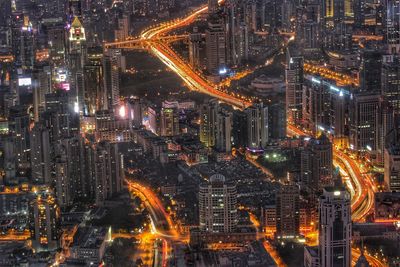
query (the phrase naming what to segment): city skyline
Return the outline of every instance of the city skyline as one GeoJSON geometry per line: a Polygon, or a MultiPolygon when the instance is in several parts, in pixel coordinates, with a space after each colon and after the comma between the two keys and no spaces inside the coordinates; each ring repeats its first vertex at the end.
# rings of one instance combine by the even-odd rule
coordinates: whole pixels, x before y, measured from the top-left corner
{"type": "Polygon", "coordinates": [[[184,0],[129,0],[125,1],[59,0],[7,0],[0,3],[0,248],[0,266],[301,266],[305,267],[396,266],[400,265],[400,134],[400,2],[396,0],[373,1],[361,0],[184,0]]]}

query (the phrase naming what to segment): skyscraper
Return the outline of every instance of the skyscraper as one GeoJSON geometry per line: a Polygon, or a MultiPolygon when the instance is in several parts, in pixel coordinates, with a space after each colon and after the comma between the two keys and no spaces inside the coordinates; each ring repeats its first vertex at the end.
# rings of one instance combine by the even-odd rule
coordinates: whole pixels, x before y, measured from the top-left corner
{"type": "Polygon", "coordinates": [[[107,109],[113,110],[112,109],[119,105],[120,101],[120,65],[119,63],[121,55],[121,51],[118,49],[110,49],[106,51],[103,59],[104,81],[104,86],[106,90],[107,104],[107,109]]]}
{"type": "Polygon", "coordinates": [[[400,24],[400,13],[399,15],[400,1],[398,0],[385,0],[383,3],[384,8],[383,13],[384,16],[383,21],[385,32],[385,38],[388,53],[393,54],[398,54],[400,51],[400,32],[399,28],[400,24]]]}
{"type": "Polygon", "coordinates": [[[350,148],[360,151],[364,151],[370,153],[375,153],[377,149],[378,142],[377,121],[377,116],[379,109],[380,95],[371,93],[360,93],[358,94],[354,94],[350,109],[350,148]]]}
{"type": "Polygon", "coordinates": [[[225,34],[224,25],[219,17],[212,16],[208,23],[208,27],[206,30],[206,47],[207,65],[207,69],[210,74],[215,75],[219,75],[220,71],[225,67],[227,62],[226,57],[226,38],[225,34]]]}
{"type": "Polygon", "coordinates": [[[344,267],[350,267],[352,259],[351,254],[351,238],[352,234],[351,225],[351,210],[350,195],[343,186],[337,186],[333,187],[328,187],[324,189],[323,194],[320,198],[319,211],[319,250],[320,266],[329,267],[339,266],[344,267]]]}
{"type": "Polygon", "coordinates": [[[400,146],[398,145],[393,145],[385,149],[384,158],[384,180],[388,190],[393,191],[400,192],[400,146]]]}
{"type": "Polygon", "coordinates": [[[226,181],[224,175],[216,174],[209,177],[209,182],[201,184],[199,190],[199,213],[200,229],[203,231],[213,233],[225,233],[234,232],[238,223],[237,210],[237,195],[236,186],[226,181]]]}
{"type": "Polygon", "coordinates": [[[278,238],[294,238],[298,236],[300,228],[299,220],[300,216],[299,209],[299,189],[297,185],[293,184],[288,184],[286,185],[282,185],[276,197],[276,213],[277,217],[276,226],[276,234],[278,238]]]}
{"type": "Polygon", "coordinates": [[[32,201],[29,207],[30,224],[30,228],[31,236],[33,242],[33,246],[37,249],[54,249],[58,247],[58,240],[60,236],[59,231],[59,226],[60,212],[55,200],[55,198],[50,195],[39,195],[36,199],[32,201]]]}
{"type": "Polygon", "coordinates": [[[394,109],[395,113],[400,113],[400,59],[396,56],[384,56],[381,71],[381,92],[385,99],[391,104],[394,109]]]}
{"type": "Polygon", "coordinates": [[[291,52],[288,48],[287,55],[286,82],[286,105],[287,119],[289,123],[298,124],[301,122],[302,116],[302,97],[304,77],[303,76],[303,58],[300,56],[292,56],[291,52]]]}
{"type": "Polygon", "coordinates": [[[93,147],[94,171],[95,180],[96,196],[95,203],[100,206],[103,205],[105,200],[110,198],[117,193],[121,191],[122,185],[121,156],[118,151],[118,143],[102,142],[97,144],[93,147]]]}
{"type": "Polygon", "coordinates": [[[247,146],[250,148],[265,148],[268,142],[269,131],[268,126],[268,108],[261,103],[260,104],[256,104],[246,109],[245,111],[247,115],[247,138],[248,136],[247,146]]]}
{"type": "Polygon", "coordinates": [[[161,127],[160,125],[161,132],[161,136],[173,136],[178,135],[180,130],[179,123],[179,113],[177,109],[173,108],[167,108],[163,107],[161,110],[161,127]]]}
{"type": "Polygon", "coordinates": [[[215,147],[218,151],[223,152],[230,152],[232,147],[231,141],[232,127],[232,113],[224,109],[222,109],[217,113],[216,128],[216,140],[215,147]]]}
{"type": "Polygon", "coordinates": [[[213,99],[206,103],[201,106],[200,115],[200,140],[204,145],[208,147],[212,147],[215,145],[216,123],[217,111],[218,113],[219,106],[218,102],[214,99],[213,99]]]}

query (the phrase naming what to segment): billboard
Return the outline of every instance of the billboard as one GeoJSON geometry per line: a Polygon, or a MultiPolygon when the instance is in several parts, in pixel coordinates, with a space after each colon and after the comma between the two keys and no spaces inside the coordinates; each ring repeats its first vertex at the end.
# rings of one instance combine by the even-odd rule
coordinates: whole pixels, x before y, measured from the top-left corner
{"type": "Polygon", "coordinates": [[[20,77],[22,78],[18,78],[18,86],[31,86],[32,82],[31,78],[29,77],[20,77]]]}

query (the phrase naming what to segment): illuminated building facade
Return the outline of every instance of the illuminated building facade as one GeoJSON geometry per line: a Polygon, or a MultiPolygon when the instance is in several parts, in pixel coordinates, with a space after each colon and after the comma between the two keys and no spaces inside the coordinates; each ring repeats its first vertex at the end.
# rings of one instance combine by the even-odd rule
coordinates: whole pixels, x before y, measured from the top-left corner
{"type": "Polygon", "coordinates": [[[351,214],[351,210],[350,195],[344,187],[339,186],[325,188],[321,197],[320,196],[319,213],[319,258],[320,266],[329,267],[339,266],[346,267],[350,267],[352,262],[351,251],[351,239],[352,235],[351,214]]]}
{"type": "Polygon", "coordinates": [[[245,111],[247,115],[247,138],[248,136],[247,147],[253,149],[265,148],[268,143],[269,139],[268,116],[268,107],[261,104],[256,104],[246,109],[245,111]]]}
{"type": "Polygon", "coordinates": [[[286,103],[287,119],[289,123],[297,124],[301,123],[302,119],[302,104],[303,84],[304,80],[303,65],[303,57],[299,56],[292,56],[290,51],[288,48],[287,55],[287,66],[285,74],[286,80],[286,103]]]}
{"type": "Polygon", "coordinates": [[[282,186],[276,196],[276,237],[286,239],[291,239],[295,238],[299,236],[300,224],[299,195],[300,197],[299,189],[297,185],[293,184],[288,184],[282,186]]]}
{"type": "Polygon", "coordinates": [[[238,223],[237,206],[237,195],[236,186],[225,181],[225,177],[219,174],[215,174],[209,178],[209,182],[200,185],[199,192],[199,212],[200,230],[211,233],[225,233],[234,232],[238,223]]]}
{"type": "Polygon", "coordinates": [[[161,111],[161,136],[175,136],[179,134],[180,133],[179,120],[179,113],[177,109],[171,108],[162,108],[161,111]]]}
{"type": "Polygon", "coordinates": [[[217,16],[217,18],[213,18],[208,22],[208,27],[206,31],[206,46],[207,68],[208,72],[213,75],[217,75],[222,74],[223,70],[226,66],[227,61],[226,58],[226,38],[225,34],[224,25],[217,16]]]}
{"type": "Polygon", "coordinates": [[[58,247],[59,233],[59,224],[60,212],[55,200],[52,196],[46,195],[44,196],[39,196],[34,200],[32,201],[30,206],[29,211],[31,226],[31,235],[33,242],[33,246],[39,250],[44,249],[54,249],[58,247]]]}

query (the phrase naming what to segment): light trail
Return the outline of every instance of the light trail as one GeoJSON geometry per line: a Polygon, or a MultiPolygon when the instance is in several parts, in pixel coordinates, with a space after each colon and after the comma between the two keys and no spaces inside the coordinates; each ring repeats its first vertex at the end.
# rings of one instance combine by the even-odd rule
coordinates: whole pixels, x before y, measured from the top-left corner
{"type": "MultiPolygon", "coordinates": [[[[353,221],[361,222],[365,221],[365,217],[372,211],[373,207],[374,193],[377,190],[372,181],[371,182],[372,177],[364,177],[361,171],[360,165],[354,160],[344,153],[339,150],[335,148],[333,149],[334,163],[341,163],[345,166],[344,171],[348,173],[351,180],[355,187],[352,191],[354,190],[355,193],[352,199],[352,217],[353,221]]],[[[288,125],[288,132],[300,136],[310,136],[307,133],[299,129],[292,125],[288,125]]],[[[341,167],[340,164],[336,165],[337,166],[341,167]]]]}

